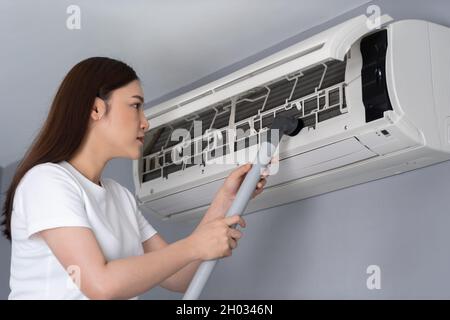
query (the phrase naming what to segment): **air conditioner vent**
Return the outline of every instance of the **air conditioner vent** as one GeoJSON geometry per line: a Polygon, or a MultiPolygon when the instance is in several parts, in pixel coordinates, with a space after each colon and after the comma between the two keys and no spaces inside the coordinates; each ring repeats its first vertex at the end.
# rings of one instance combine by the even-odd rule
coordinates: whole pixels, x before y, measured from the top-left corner
{"type": "Polygon", "coordinates": [[[293,116],[297,118],[302,118],[306,126],[315,128],[318,123],[338,116],[346,112],[346,105],[344,91],[344,85],[346,61],[329,61],[304,70],[300,70],[233,97],[189,115],[183,119],[176,120],[163,127],[153,129],[146,135],[143,162],[142,183],[151,180],[161,177],[168,177],[169,174],[186,169],[194,165],[204,165],[205,161],[229,154],[232,150],[227,132],[230,125],[242,130],[238,135],[244,132],[244,136],[238,136],[232,143],[235,151],[257,144],[259,139],[258,134],[270,127],[275,115],[293,116]],[[172,135],[176,129],[186,129],[186,136],[173,140],[172,135]],[[175,164],[171,157],[173,148],[177,148],[178,156],[183,162],[175,164]],[[201,127],[201,135],[194,131],[195,121],[200,121],[201,127]],[[214,129],[221,133],[209,139],[207,133],[214,129]],[[234,110],[234,123],[230,123],[231,110],[234,110]],[[235,101],[235,110],[231,107],[235,101]]]}

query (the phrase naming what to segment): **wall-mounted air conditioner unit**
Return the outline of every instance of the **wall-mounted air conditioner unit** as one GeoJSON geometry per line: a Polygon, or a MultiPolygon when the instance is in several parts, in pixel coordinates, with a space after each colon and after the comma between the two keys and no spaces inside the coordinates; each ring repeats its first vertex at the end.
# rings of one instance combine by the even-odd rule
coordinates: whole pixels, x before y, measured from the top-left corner
{"type": "Polygon", "coordinates": [[[325,31],[218,80],[146,110],[151,129],[146,133],[142,159],[134,161],[133,170],[137,199],[143,209],[163,218],[186,218],[199,216],[205,212],[224,179],[233,168],[253,159],[242,156],[247,152],[255,152],[261,137],[276,115],[286,115],[303,119],[306,127],[295,137],[284,136],[280,144],[278,173],[269,177],[264,192],[248,205],[246,213],[283,204],[326,192],[418,168],[450,159],[450,29],[426,21],[410,20],[394,22],[387,16],[381,17],[381,28],[371,29],[366,17],[360,16],[325,31]],[[211,162],[232,156],[238,162],[226,165],[211,162]],[[172,141],[178,128],[190,134],[172,141]],[[240,134],[228,135],[232,129],[241,129],[240,134]]]}

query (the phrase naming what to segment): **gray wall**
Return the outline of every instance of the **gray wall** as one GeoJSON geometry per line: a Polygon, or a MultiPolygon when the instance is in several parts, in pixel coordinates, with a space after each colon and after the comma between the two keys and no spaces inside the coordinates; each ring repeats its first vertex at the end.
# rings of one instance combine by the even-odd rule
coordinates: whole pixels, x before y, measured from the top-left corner
{"type": "MultiPolygon", "coordinates": [[[[439,298],[450,299],[450,288],[447,274],[450,269],[450,210],[450,161],[433,166],[337,191],[256,213],[246,217],[247,225],[244,235],[232,257],[223,260],[218,264],[201,297],[207,299],[322,299],[439,298]],[[366,286],[367,275],[366,270],[369,265],[378,265],[381,269],[381,290],[369,290],[366,286]]],[[[427,2],[399,0],[395,1],[373,1],[396,19],[419,18],[450,26],[450,2],[437,0],[427,2]]],[[[364,6],[288,40],[196,82],[198,85],[219,77],[259,58],[355,15],[366,12],[364,6]]],[[[149,222],[169,241],[174,241],[188,235],[194,227],[196,222],[169,224],[148,215],[149,222]]],[[[114,178],[132,191],[131,162],[127,160],[113,160],[107,169],[105,175],[114,178]]],[[[6,298],[8,293],[9,261],[9,243],[2,239],[0,243],[0,253],[5,258],[0,259],[0,298],[6,298]]],[[[181,298],[180,294],[172,293],[160,288],[156,288],[141,297],[145,299],[162,299],[181,298]]],[[[13,169],[7,168],[3,172],[4,181],[13,169]]],[[[176,93],[188,90],[187,86],[176,93]]]]}

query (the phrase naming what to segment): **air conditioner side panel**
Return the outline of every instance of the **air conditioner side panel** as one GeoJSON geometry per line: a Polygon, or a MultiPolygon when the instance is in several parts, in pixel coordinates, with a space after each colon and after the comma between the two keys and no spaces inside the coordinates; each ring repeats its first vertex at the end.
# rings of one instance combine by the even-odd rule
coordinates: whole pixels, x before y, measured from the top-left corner
{"type": "Polygon", "coordinates": [[[429,29],[431,60],[431,66],[433,82],[433,88],[435,108],[438,122],[439,133],[441,137],[442,148],[449,150],[450,148],[450,33],[449,28],[435,24],[429,23],[429,29]]]}
{"type": "Polygon", "coordinates": [[[437,150],[441,150],[441,140],[437,129],[438,125],[437,115],[433,91],[433,85],[431,68],[430,42],[427,22],[415,20],[406,20],[397,22],[388,25],[388,47],[386,63],[387,83],[390,99],[394,111],[415,127],[420,129],[426,145],[437,150]]]}

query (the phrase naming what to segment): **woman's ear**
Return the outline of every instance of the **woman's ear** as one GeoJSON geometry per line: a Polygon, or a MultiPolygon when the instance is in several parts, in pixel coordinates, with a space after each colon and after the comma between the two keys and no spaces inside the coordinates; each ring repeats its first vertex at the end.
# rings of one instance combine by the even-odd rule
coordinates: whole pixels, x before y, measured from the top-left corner
{"type": "Polygon", "coordinates": [[[102,118],[106,111],[106,105],[105,101],[97,97],[96,96],[94,103],[92,107],[91,116],[92,119],[95,120],[99,120],[102,118]]]}

